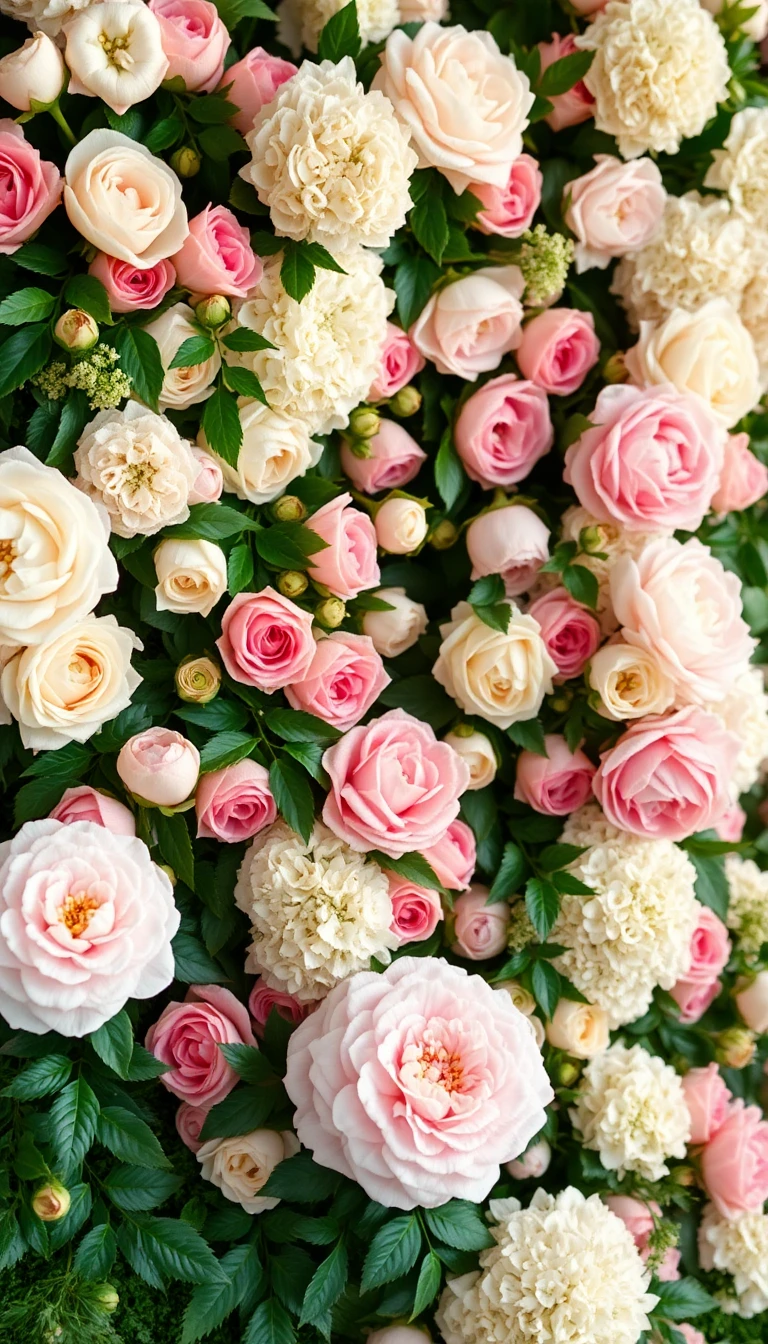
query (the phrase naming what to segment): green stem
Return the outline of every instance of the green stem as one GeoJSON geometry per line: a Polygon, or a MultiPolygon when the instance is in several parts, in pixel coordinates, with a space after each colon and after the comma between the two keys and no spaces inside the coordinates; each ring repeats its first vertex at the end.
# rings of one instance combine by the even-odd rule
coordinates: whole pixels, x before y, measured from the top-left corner
{"type": "Polygon", "coordinates": [[[59,102],[55,102],[47,109],[51,115],[63,132],[66,138],[72,146],[76,145],[77,139],[62,112],[58,103],[59,102]]]}

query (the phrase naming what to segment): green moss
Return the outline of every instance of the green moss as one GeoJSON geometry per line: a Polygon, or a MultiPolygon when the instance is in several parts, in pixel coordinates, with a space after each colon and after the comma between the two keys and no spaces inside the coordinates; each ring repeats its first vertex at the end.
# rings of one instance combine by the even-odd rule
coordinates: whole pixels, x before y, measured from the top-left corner
{"type": "Polygon", "coordinates": [[[764,1313],[747,1320],[718,1311],[714,1311],[696,1319],[693,1324],[703,1333],[709,1344],[748,1344],[764,1344],[768,1337],[768,1313],[764,1313]]]}

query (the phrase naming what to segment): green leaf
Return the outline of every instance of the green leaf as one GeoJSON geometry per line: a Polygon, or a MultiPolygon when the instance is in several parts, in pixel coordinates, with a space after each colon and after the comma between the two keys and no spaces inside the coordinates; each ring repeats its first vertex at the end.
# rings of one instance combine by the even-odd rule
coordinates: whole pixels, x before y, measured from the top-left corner
{"type": "Polygon", "coordinates": [[[374,850],[369,852],[369,856],[383,868],[394,872],[408,881],[425,888],[439,891],[443,888],[432,867],[422,854],[415,852],[407,853],[398,858],[393,858],[385,853],[374,850]]]}
{"type": "Polygon", "coordinates": [[[221,983],[228,978],[226,974],[211,957],[201,942],[191,934],[182,930],[177,933],[171,942],[174,955],[174,972],[175,978],[186,984],[221,983]]]}
{"type": "Polygon", "coordinates": [[[315,276],[315,266],[308,256],[301,244],[288,240],[284,245],[280,276],[281,282],[287,294],[299,303],[313,288],[315,276]]]}
{"type": "Polygon", "coordinates": [[[259,525],[244,512],[229,505],[218,503],[204,503],[191,505],[189,518],[184,523],[173,525],[163,530],[163,537],[170,538],[192,540],[196,539],[216,541],[240,534],[247,530],[256,530],[259,525]]]}
{"type": "Polygon", "coordinates": [[[233,596],[247,589],[253,580],[254,572],[253,556],[250,547],[244,542],[233,547],[227,559],[227,586],[229,593],[233,596]]]}
{"type": "Polygon", "coordinates": [[[67,1082],[72,1068],[72,1062],[62,1055],[52,1054],[34,1061],[20,1073],[0,1092],[0,1096],[12,1097],[24,1101],[36,1099],[57,1091],[67,1082]]]}
{"type": "Polygon", "coordinates": [[[219,1048],[227,1061],[236,1072],[240,1078],[249,1083],[256,1084],[262,1083],[274,1077],[272,1068],[268,1061],[257,1047],[239,1043],[220,1044],[219,1048]]]}
{"type": "Polygon", "coordinates": [[[297,1336],[291,1318],[277,1299],[272,1297],[259,1304],[249,1322],[243,1337],[243,1344],[295,1344],[297,1336]]]}
{"type": "Polygon", "coordinates": [[[401,1277],[409,1272],[415,1263],[421,1249],[422,1235],[417,1217],[413,1214],[397,1218],[385,1224],[375,1235],[365,1258],[360,1291],[365,1293],[371,1289],[401,1277]]]}
{"type": "Polygon", "coordinates": [[[593,896],[593,889],[570,872],[556,871],[551,874],[551,880],[557,891],[561,894],[582,895],[593,896]]]}
{"type": "Polygon", "coordinates": [[[487,903],[492,904],[508,899],[517,892],[526,868],[526,860],[520,848],[513,842],[508,842],[504,847],[501,863],[491,886],[487,903]]]}
{"type": "Polygon", "coordinates": [[[410,212],[409,221],[413,234],[420,245],[436,263],[440,266],[450,236],[449,225],[445,206],[442,197],[433,190],[421,198],[410,212]]]}
{"type": "Polygon", "coordinates": [[[226,1276],[225,1283],[202,1284],[195,1288],[186,1309],[184,1316],[181,1344],[193,1344],[218,1326],[241,1304],[247,1295],[253,1299],[262,1289],[264,1277],[257,1250],[253,1244],[233,1247],[220,1261],[220,1267],[226,1276]]]}
{"type": "Polygon", "coordinates": [[[169,1198],[182,1185],[182,1178],[168,1171],[149,1169],[145,1166],[120,1165],[113,1168],[104,1182],[104,1189],[114,1204],[122,1210],[129,1212],[138,1212],[149,1211],[169,1198]]]}
{"type": "Polygon", "coordinates": [[[523,750],[529,751],[537,755],[547,756],[544,731],[541,723],[537,718],[514,723],[507,728],[507,735],[512,742],[523,750]]]}
{"type": "Polygon", "coordinates": [[[121,114],[114,111],[107,105],[104,109],[104,113],[112,129],[135,140],[141,140],[144,126],[144,119],[138,108],[131,107],[121,114]]]}
{"type": "Polygon", "coordinates": [[[207,156],[215,161],[222,162],[226,160],[234,154],[243,152],[247,150],[247,145],[244,139],[234,127],[227,125],[219,125],[206,128],[197,136],[200,147],[207,156]]]}
{"type": "Polygon", "coordinates": [[[548,872],[564,867],[574,862],[586,851],[584,847],[562,843],[547,845],[538,856],[537,862],[540,867],[548,872]]]}
{"type": "Polygon", "coordinates": [[[131,1111],[119,1106],[102,1108],[97,1124],[97,1135],[99,1142],[121,1160],[131,1164],[152,1169],[170,1168],[170,1164],[153,1132],[147,1124],[131,1111]]]}
{"type": "Polygon", "coordinates": [[[19,326],[26,323],[43,321],[51,315],[56,301],[54,296],[42,289],[34,287],[21,289],[10,295],[0,303],[0,325],[19,326]]]}
{"type": "Polygon", "coordinates": [[[221,456],[228,465],[236,468],[243,436],[242,427],[235,396],[220,384],[205,402],[202,419],[202,428],[207,442],[212,451],[221,456]]]}
{"type": "Polygon", "coordinates": [[[200,705],[185,704],[173,712],[184,721],[216,733],[231,730],[238,731],[244,727],[248,720],[248,712],[243,704],[218,697],[208,704],[200,705]]]}
{"type": "Polygon", "coordinates": [[[357,57],[361,49],[361,42],[356,3],[352,0],[330,18],[321,31],[318,43],[318,61],[327,60],[338,62],[345,56],[357,57]]]}
{"type": "Polygon", "coordinates": [[[110,334],[110,343],[118,351],[121,369],[131,378],[135,394],[154,410],[158,410],[158,400],[164,380],[164,371],[157,343],[149,333],[136,326],[118,326],[110,334]]]}
{"type": "Polygon", "coordinates": [[[457,716],[456,704],[434,680],[431,674],[426,673],[392,682],[386,686],[379,697],[379,701],[388,708],[403,708],[409,713],[427,723],[437,732],[457,716]]]}
{"type": "Polygon", "coordinates": [[[224,367],[223,375],[227,386],[239,396],[255,399],[268,406],[268,402],[261,383],[256,374],[247,368],[230,365],[224,367]]]}
{"type": "Polygon", "coordinates": [[[259,745],[259,739],[239,731],[226,731],[218,734],[206,743],[200,752],[200,774],[209,773],[237,763],[253,753],[259,745]]]}
{"type": "Polygon", "coordinates": [[[455,1199],[436,1208],[424,1210],[427,1224],[434,1236],[447,1245],[463,1251],[479,1251],[487,1248],[494,1244],[487,1226],[482,1219],[479,1208],[467,1200],[455,1199]]]}
{"type": "Polygon", "coordinates": [[[434,285],[441,277],[441,270],[431,259],[423,255],[407,257],[397,265],[394,275],[394,285],[397,298],[397,308],[400,321],[404,329],[408,330],[424,308],[434,285]]]}
{"type": "Polygon", "coordinates": [[[275,524],[256,533],[255,544],[260,557],[267,564],[283,569],[287,568],[304,569],[310,557],[328,545],[305,524],[298,522],[285,522],[275,524]]]}
{"type": "Polygon", "coordinates": [[[321,743],[330,744],[338,740],[341,734],[337,728],[314,715],[306,712],[287,708],[277,708],[269,712],[268,724],[269,730],[288,742],[321,743]]]}
{"type": "Polygon", "coordinates": [[[654,1315],[677,1321],[684,1321],[714,1309],[717,1304],[715,1300],[696,1278],[690,1276],[674,1281],[660,1281],[654,1278],[651,1290],[658,1295],[660,1300],[654,1311],[654,1315]]]}
{"type": "Polygon", "coordinates": [[[543,878],[533,877],[526,883],[525,896],[527,913],[541,942],[545,942],[558,916],[560,905],[559,894],[551,881],[543,878]]]}
{"type": "Polygon", "coordinates": [[[314,797],[305,772],[289,758],[284,755],[277,758],[272,764],[269,771],[270,787],[278,808],[288,825],[306,841],[309,839],[314,822],[314,797]]]}
{"type": "Polygon", "coordinates": [[[132,1056],[126,1077],[130,1081],[146,1081],[159,1077],[168,1070],[169,1066],[154,1056],[139,1043],[134,1041],[132,1056]]]}
{"type": "Polygon", "coordinates": [[[336,1191],[340,1178],[337,1173],[314,1162],[309,1152],[303,1151],[279,1163],[262,1189],[262,1194],[300,1204],[321,1202],[328,1198],[336,1191]]]}
{"type": "Polygon", "coordinates": [[[0,398],[4,397],[25,382],[41,369],[50,355],[52,340],[48,324],[38,322],[15,331],[0,347],[0,398]]]}
{"type": "Polygon", "coordinates": [[[38,755],[23,773],[23,777],[35,777],[42,776],[47,779],[69,784],[80,779],[92,760],[92,753],[85,745],[75,742],[71,742],[56,751],[38,755]]]}
{"type": "Polygon", "coordinates": [[[89,1037],[92,1046],[102,1061],[124,1080],[128,1075],[134,1045],[132,1023],[125,1010],[121,1010],[118,1014],[105,1023],[89,1037]]]}
{"type": "Polygon", "coordinates": [[[238,352],[252,352],[276,348],[275,344],[256,332],[244,327],[238,327],[223,338],[223,344],[227,349],[238,352]]]}
{"type": "Polygon", "coordinates": [[[36,273],[56,277],[65,273],[68,268],[66,257],[61,253],[50,247],[38,242],[31,242],[25,244],[13,253],[13,262],[17,265],[36,273]]]}
{"type": "Polygon", "coordinates": [[[169,369],[185,368],[204,363],[214,355],[216,350],[215,342],[208,336],[200,334],[196,334],[183,341],[169,365],[169,369]]]}
{"type": "Polygon", "coordinates": [[[157,155],[177,144],[184,132],[183,122],[175,114],[157,122],[149,131],[145,137],[143,143],[153,154],[157,155]]]}
{"type": "Polygon", "coordinates": [[[561,995],[561,979],[559,974],[548,960],[535,960],[532,970],[532,989],[536,1002],[542,1009],[548,1019],[552,1018],[561,995]]]}
{"type": "Polygon", "coordinates": [[[43,778],[34,780],[18,789],[14,801],[14,827],[18,828],[26,821],[39,818],[49,813],[61,798],[65,785],[59,780],[48,780],[43,778]]]}
{"type": "Polygon", "coordinates": [[[726,921],[729,903],[729,889],[722,858],[715,856],[707,856],[690,849],[685,851],[696,869],[695,890],[697,898],[701,903],[714,911],[722,921],[726,921]]]}
{"type": "Polygon", "coordinates": [[[57,432],[61,414],[61,403],[50,399],[38,404],[27,422],[25,444],[40,460],[44,461],[53,444],[57,432]]]}
{"type": "Polygon", "coordinates": [[[200,124],[213,125],[223,124],[229,121],[238,110],[237,106],[221,95],[209,94],[194,99],[188,104],[187,111],[191,118],[200,124]]]}
{"type": "Polygon", "coordinates": [[[99,1104],[91,1088],[81,1076],[68,1084],[55,1098],[49,1113],[53,1146],[57,1157],[67,1171],[73,1170],[82,1160],[94,1140],[99,1112],[99,1104]]]}
{"type": "Polygon", "coordinates": [[[237,1088],[222,1101],[213,1106],[206,1117],[201,1133],[202,1142],[212,1138],[225,1138],[249,1133],[263,1126],[274,1108],[277,1097],[276,1088],[254,1085],[250,1085],[237,1088]]]}
{"type": "Polygon", "coordinates": [[[72,277],[67,281],[64,292],[65,300],[74,307],[81,309],[88,313],[99,323],[110,324],[112,320],[109,299],[105,286],[97,277],[87,274],[80,274],[72,277]]]}
{"type": "Polygon", "coordinates": [[[230,32],[243,18],[263,18],[275,21],[278,16],[261,0],[215,0],[216,6],[225,25],[230,32]]]}
{"type": "Polygon", "coordinates": [[[473,585],[467,597],[467,601],[475,608],[497,605],[505,599],[505,585],[500,575],[492,574],[480,578],[473,585]]]}
{"type": "Polygon", "coordinates": [[[317,269],[327,269],[339,274],[347,273],[341,265],[323,245],[316,241],[303,240],[301,246],[304,254],[313,264],[317,269]]]}
{"type": "Polygon", "coordinates": [[[194,858],[189,831],[184,813],[178,813],[168,816],[156,809],[153,815],[160,851],[164,860],[172,869],[178,878],[194,891],[194,858]]]}
{"type": "Polygon", "coordinates": [[[445,432],[442,438],[435,461],[434,473],[436,486],[446,508],[450,510],[459,498],[467,479],[460,459],[453,443],[452,432],[449,427],[445,432]]]}
{"type": "Polygon", "coordinates": [[[410,1317],[411,1321],[421,1314],[434,1299],[438,1292],[442,1276],[441,1262],[431,1249],[424,1258],[421,1265],[417,1285],[413,1309],[410,1317]]]}
{"type": "Polygon", "coordinates": [[[485,625],[502,633],[507,633],[512,613],[512,608],[508,603],[504,602],[493,606],[482,606],[475,609],[475,613],[485,625]]]}
{"type": "Polygon", "coordinates": [[[348,1276],[348,1257],[346,1247],[343,1240],[339,1240],[330,1255],[320,1264],[308,1286],[304,1298],[299,1322],[299,1326],[315,1323],[319,1325],[343,1292],[348,1276]]]}
{"type": "MultiPolygon", "coordinates": [[[[135,1246],[160,1273],[183,1281],[195,1283],[222,1282],[226,1276],[206,1242],[191,1226],[181,1220],[143,1215],[135,1215],[134,1224],[135,1246]]],[[[119,1240],[122,1250],[124,1245],[122,1228],[119,1240]]]]}
{"type": "Polygon", "coordinates": [[[90,408],[85,393],[79,389],[73,389],[63,403],[59,425],[51,448],[45,460],[47,466],[64,467],[69,460],[83,429],[93,413],[90,408]]]}
{"type": "Polygon", "coordinates": [[[592,571],[579,564],[570,564],[563,571],[562,577],[564,585],[575,601],[579,602],[592,609],[596,609],[599,591],[598,580],[592,571]]]}
{"type": "Polygon", "coordinates": [[[104,1281],[113,1265],[117,1250],[117,1244],[115,1235],[109,1223],[106,1222],[90,1230],[79,1244],[74,1260],[73,1269],[83,1278],[93,1281],[104,1281]]]}
{"type": "Polygon", "coordinates": [[[542,72],[536,91],[539,96],[546,98],[559,96],[567,92],[583,78],[590,68],[594,55],[594,51],[579,51],[556,60],[542,72]]]}

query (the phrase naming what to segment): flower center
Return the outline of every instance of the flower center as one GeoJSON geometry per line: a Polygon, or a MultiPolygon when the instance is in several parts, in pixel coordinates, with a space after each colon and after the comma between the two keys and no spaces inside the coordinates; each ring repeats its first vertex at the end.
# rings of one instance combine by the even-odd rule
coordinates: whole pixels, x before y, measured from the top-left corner
{"type": "Polygon", "coordinates": [[[410,1047],[411,1052],[421,1051],[409,1061],[415,1065],[419,1076],[422,1080],[443,1088],[446,1092],[451,1093],[461,1089],[463,1078],[463,1069],[461,1057],[457,1052],[450,1052],[439,1042],[425,1041],[410,1047]]]}
{"type": "Polygon", "coordinates": [[[99,36],[99,41],[111,65],[120,70],[129,70],[134,63],[134,59],[128,50],[128,40],[127,36],[109,37],[106,32],[102,31],[99,36]]]}
{"type": "Polygon", "coordinates": [[[640,688],[640,681],[636,672],[630,671],[625,671],[618,674],[616,682],[616,689],[618,697],[624,700],[631,701],[632,697],[640,688]]]}
{"type": "Polygon", "coordinates": [[[5,578],[11,570],[13,562],[18,553],[15,543],[9,539],[2,539],[0,542],[0,578],[5,578]]]}
{"type": "Polygon", "coordinates": [[[156,473],[156,469],[150,462],[129,464],[125,469],[123,478],[126,486],[129,491],[137,492],[143,488],[151,489],[156,473]]]}
{"type": "Polygon", "coordinates": [[[79,938],[87,929],[93,914],[99,907],[99,902],[96,898],[85,893],[76,894],[70,893],[63,902],[58,913],[58,919],[68,930],[73,938],[79,938]]]}

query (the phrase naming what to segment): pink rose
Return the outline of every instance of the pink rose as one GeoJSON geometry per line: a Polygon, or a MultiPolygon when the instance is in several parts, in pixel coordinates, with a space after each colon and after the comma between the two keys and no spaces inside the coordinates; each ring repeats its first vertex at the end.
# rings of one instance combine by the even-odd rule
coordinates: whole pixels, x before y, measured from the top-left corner
{"type": "Polygon", "coordinates": [[[200,759],[197,749],[178,732],[159,726],[155,726],[131,737],[122,747],[116,761],[117,772],[129,792],[150,803],[160,806],[175,806],[186,800],[194,790],[199,775],[200,759]]]}
{"type": "Polygon", "coordinates": [[[516,356],[518,364],[524,376],[552,395],[567,396],[577,390],[598,360],[601,344],[595,333],[593,314],[565,308],[549,308],[524,324],[521,343],[516,356]]]}
{"type": "Polygon", "coordinates": [[[591,417],[594,425],[566,450],[564,479],[573,487],[583,507],[598,520],[617,523],[631,531],[698,529],[708,509],[722,469],[725,436],[722,430],[701,402],[668,386],[641,389],[628,385],[613,385],[601,390],[591,417]]]}
{"type": "Polygon", "coordinates": [[[59,203],[63,187],[63,181],[56,164],[41,159],[40,152],[26,140],[22,128],[9,119],[3,118],[0,122],[0,254],[12,254],[38,229],[59,203]]]}
{"type": "Polygon", "coordinates": [[[386,335],[381,354],[381,368],[368,392],[366,400],[374,402],[392,397],[412,380],[425,366],[425,360],[415,347],[405,331],[388,321],[386,325],[386,335]]]}
{"type": "Polygon", "coordinates": [[[219,1048],[220,1044],[256,1044],[246,1009],[227,989],[217,985],[196,985],[190,987],[183,1002],[173,1001],[166,1006],[157,1022],[150,1027],[145,1040],[146,1048],[171,1068],[160,1076],[161,1083],[183,1100],[197,1107],[210,1107],[223,1099],[237,1084],[238,1076],[219,1048]]]}
{"type": "Polygon", "coordinates": [[[273,1007],[284,1020],[295,1025],[302,1021],[314,1008],[314,1003],[303,1003],[287,992],[270,988],[261,976],[252,987],[248,1002],[248,1009],[254,1021],[256,1035],[262,1036],[273,1007]]]}
{"type": "Polygon", "coordinates": [[[691,942],[691,963],[685,977],[686,981],[707,985],[723,971],[730,957],[731,945],[727,929],[723,922],[710,908],[702,906],[691,942]]]}
{"type": "Polygon", "coordinates": [[[130,836],[136,835],[135,821],[131,810],[116,799],[95,789],[88,785],[78,785],[66,789],[59,802],[49,814],[51,818],[67,824],[82,821],[87,821],[101,826],[115,834],[130,836]]]}
{"type": "Polygon", "coordinates": [[[210,503],[218,501],[223,491],[223,474],[221,466],[215,458],[204,450],[192,444],[191,451],[193,456],[198,464],[198,473],[190,490],[188,498],[189,504],[202,503],[210,503]]]}
{"type": "Polygon", "coordinates": [[[296,73],[297,67],[290,62],[271,55],[263,47],[255,47],[238,62],[229,67],[226,72],[226,85],[232,85],[226,97],[240,109],[231,119],[234,126],[243,136],[253,128],[254,118],[261,108],[272,101],[279,87],[296,73]]]}
{"type": "Polygon", "coordinates": [[[204,210],[189,221],[189,233],[181,248],[172,258],[179,285],[195,293],[206,294],[219,294],[244,298],[250,290],[259,283],[263,272],[262,263],[250,247],[250,233],[227,207],[207,205],[204,210]]]}
{"type": "Polygon", "coordinates": [[[676,982],[669,992],[677,1003],[680,1009],[679,1022],[684,1025],[690,1025],[696,1022],[701,1018],[718,995],[722,988],[722,983],[718,980],[704,984],[681,979],[676,982]]]}
{"type": "Polygon", "coordinates": [[[285,686],[286,697],[293,708],[305,711],[342,730],[348,730],[366,714],[391,679],[385,671],[382,660],[369,637],[344,631],[338,631],[318,640],[312,662],[304,678],[285,686]]]}
{"type": "Polygon", "coordinates": [[[727,436],[723,463],[718,486],[711,500],[711,508],[713,512],[724,515],[731,511],[740,512],[759,501],[768,492],[768,469],[749,449],[749,435],[745,433],[727,436]]]}
{"type": "Polygon", "coordinates": [[[231,40],[214,4],[207,0],[150,0],[149,7],[159,22],[163,51],[169,62],[166,78],[182,77],[188,91],[210,92],[217,86],[223,73],[225,56],[231,40]]]}
{"type": "Polygon", "coordinates": [[[738,802],[732,802],[715,827],[718,838],[723,841],[731,841],[737,843],[741,840],[747,814],[738,802]]]}
{"type": "Polygon", "coordinates": [[[176,1110],[175,1121],[178,1134],[190,1151],[196,1154],[202,1146],[200,1135],[210,1108],[206,1106],[195,1106],[183,1101],[176,1110]]]}
{"type": "Polygon", "coordinates": [[[761,1109],[756,1106],[745,1107],[743,1100],[738,1099],[732,1102],[725,1120],[705,1146],[701,1154],[701,1174],[706,1191],[723,1218],[732,1219],[744,1212],[759,1212],[768,1196],[768,1123],[763,1119],[761,1109]]]}
{"type": "Polygon", "coordinates": [[[530,589],[540,568],[548,558],[549,530],[539,517],[525,505],[519,504],[490,510],[473,520],[466,532],[466,546],[472,565],[471,578],[475,580],[486,575],[499,574],[503,580],[507,596],[514,597],[530,589]]]}
{"type": "Polygon", "coordinates": [[[651,716],[633,723],[612,748],[601,754],[601,764],[593,780],[593,790],[608,820],[619,828],[650,839],[680,840],[714,825],[730,803],[729,784],[739,747],[737,739],[723,728],[717,717],[692,706],[665,716],[651,716]]]}
{"type": "Polygon", "coordinates": [[[238,594],[226,609],[222,619],[222,634],[216,644],[229,675],[235,680],[270,693],[306,676],[315,654],[315,642],[312,632],[312,616],[269,586],[257,593],[245,592],[238,594]]]}
{"type": "MultiPolygon", "coordinates": [[[[606,1196],[604,1201],[611,1211],[623,1222],[633,1239],[643,1261],[647,1261],[652,1251],[649,1241],[655,1225],[654,1219],[661,1219],[662,1213],[660,1206],[653,1200],[647,1205],[638,1200],[628,1196],[606,1196]]],[[[680,1253],[675,1247],[669,1247],[665,1253],[663,1260],[656,1270],[657,1277],[662,1281],[676,1280],[680,1278],[679,1267],[680,1253]]]]}
{"type": "Polygon", "coordinates": [[[537,161],[524,152],[512,163],[507,183],[502,187],[484,183],[470,183],[469,190],[482,204],[484,208],[478,212],[474,224],[484,234],[515,238],[519,237],[530,226],[541,199],[543,177],[537,161]]]}
{"type": "Polygon", "coordinates": [[[430,727],[401,709],[393,709],[366,725],[353,728],[323,754],[323,765],[331,780],[331,789],[323,810],[323,821],[335,834],[359,852],[377,848],[395,859],[412,850],[424,850],[436,845],[459,811],[459,798],[469,783],[469,768],[448,743],[438,741],[430,727]]]}
{"type": "Polygon", "coordinates": [[[389,893],[392,904],[393,917],[391,927],[398,938],[400,947],[410,942],[427,940],[434,933],[440,920],[444,917],[439,894],[436,890],[422,887],[388,871],[389,893]]]}
{"type": "Polygon", "coordinates": [[[434,364],[438,372],[445,375],[453,374],[468,381],[475,381],[480,373],[496,369],[505,354],[520,344],[523,311],[521,301],[525,285],[521,270],[515,265],[482,268],[449,284],[432,295],[408,334],[417,350],[434,364]]]}
{"type": "Polygon", "coordinates": [[[696,1145],[707,1143],[721,1127],[727,1116],[731,1094],[721,1076],[716,1063],[710,1063],[706,1068],[692,1068],[681,1080],[685,1098],[691,1120],[690,1143],[696,1145]]]}
{"type": "Polygon", "coordinates": [[[117,313],[151,310],[159,304],[175,283],[175,269],[169,260],[158,261],[148,269],[139,269],[131,263],[114,258],[100,251],[89,265],[89,273],[101,281],[107,292],[111,310],[117,313]]]}
{"type": "Polygon", "coordinates": [[[574,600],[564,587],[558,587],[536,600],[529,608],[529,612],[538,622],[547,649],[558,669],[558,680],[567,679],[580,675],[584,667],[600,645],[602,634],[599,621],[587,608],[574,600]]]}
{"type": "Polygon", "coordinates": [[[526,750],[521,751],[517,759],[514,798],[547,815],[564,816],[582,806],[590,796],[595,767],[580,748],[572,754],[564,737],[557,734],[547,734],[544,739],[547,752],[546,758],[526,750]]]}
{"type": "Polygon", "coordinates": [[[327,543],[325,548],[314,553],[308,566],[312,579],[328,588],[331,593],[346,601],[357,596],[363,591],[375,587],[381,579],[376,556],[376,532],[369,515],[352,506],[350,494],[345,493],[328,502],[310,517],[308,525],[312,531],[327,543]]]}
{"type": "Polygon", "coordinates": [[[707,1344],[706,1338],[699,1330],[688,1323],[676,1323],[675,1328],[683,1337],[687,1344],[707,1344]]]}
{"type": "Polygon", "coordinates": [[[666,196],[659,167],[649,158],[645,157],[625,162],[610,155],[595,155],[595,169],[567,183],[563,192],[565,222],[576,237],[575,258],[576,270],[580,273],[593,267],[605,269],[612,259],[640,249],[650,242],[660,226],[664,211],[666,196]]]}
{"type": "Polygon", "coordinates": [[[354,454],[346,441],[342,441],[340,460],[342,468],[357,490],[369,494],[375,494],[381,491],[399,489],[415,478],[427,456],[412,437],[402,426],[391,420],[381,420],[379,432],[368,441],[369,456],[361,459],[354,454]]]}
{"type": "Polygon", "coordinates": [[[487,887],[478,884],[473,886],[457,898],[454,907],[454,942],[451,950],[457,955],[473,960],[484,960],[495,956],[505,949],[510,910],[506,901],[487,904],[489,892],[487,887]]]}
{"type": "MultiPolygon", "coordinates": [[[[544,119],[554,132],[578,124],[593,116],[595,101],[583,80],[579,80],[574,86],[565,93],[548,97],[554,108],[544,119]]],[[[538,47],[541,60],[541,74],[553,63],[578,52],[574,35],[570,33],[563,37],[553,32],[549,43],[538,42],[538,47]]]]}
{"type": "Polygon", "coordinates": [[[457,451],[470,478],[486,489],[511,486],[524,479],[539,459],[551,450],[554,439],[547,394],[533,383],[519,380],[514,374],[504,374],[488,382],[466,400],[456,421],[454,434],[457,451]]]}
{"type": "Polygon", "coordinates": [[[444,833],[435,844],[421,851],[423,856],[431,866],[440,883],[451,890],[464,890],[469,886],[476,864],[476,843],[474,833],[471,828],[463,821],[456,819],[448,827],[444,833]]]}
{"type": "Polygon", "coordinates": [[[229,843],[238,843],[251,838],[276,819],[277,811],[275,801],[269,786],[269,774],[265,767],[250,759],[245,759],[236,764],[202,775],[196,789],[195,806],[198,825],[197,838],[217,839],[229,843]]]}
{"type": "Polygon", "coordinates": [[[298,1136],[318,1162],[357,1181],[369,1196],[390,1208],[436,1207],[455,1197],[481,1202],[498,1179],[500,1164],[517,1158],[541,1127],[553,1093],[528,1022],[507,995],[495,993],[481,978],[436,958],[401,957],[378,976],[362,971],[339,984],[294,1032],[289,1043],[285,1087],[297,1110],[294,1118],[298,1136]]]}

